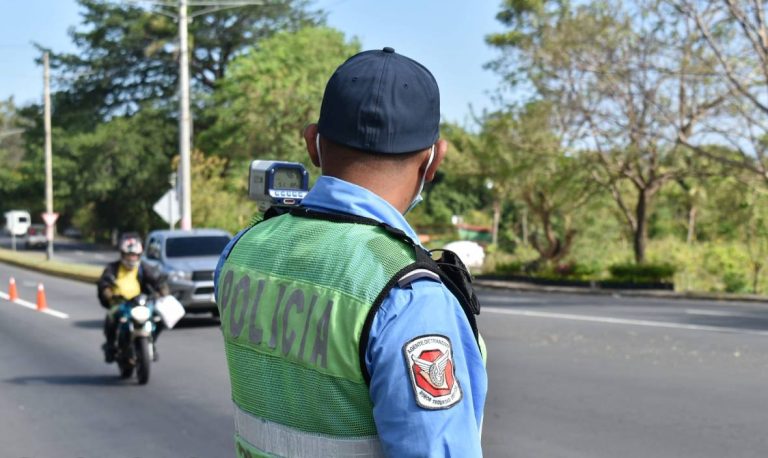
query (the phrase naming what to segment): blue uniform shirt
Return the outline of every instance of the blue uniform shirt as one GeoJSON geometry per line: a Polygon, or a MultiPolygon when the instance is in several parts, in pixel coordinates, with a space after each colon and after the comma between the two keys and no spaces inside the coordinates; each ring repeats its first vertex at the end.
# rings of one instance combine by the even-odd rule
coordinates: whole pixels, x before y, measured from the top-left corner
{"type": "MultiPolygon", "coordinates": [[[[455,297],[438,281],[421,278],[404,287],[395,286],[381,305],[372,324],[366,356],[366,365],[371,376],[370,393],[374,406],[373,415],[383,448],[387,456],[400,457],[472,457],[481,456],[480,436],[487,385],[485,366],[477,344],[464,312],[455,297]],[[407,343],[422,336],[446,336],[451,343],[454,372],[462,397],[458,403],[447,409],[426,409],[418,405],[410,372],[411,364],[406,362],[404,348],[407,343]]],[[[364,188],[333,177],[321,176],[301,204],[317,211],[345,213],[375,219],[402,230],[418,244],[418,237],[401,214],[385,200],[364,188]]],[[[224,251],[215,275],[216,281],[224,260],[241,233],[236,235],[224,251]]]]}

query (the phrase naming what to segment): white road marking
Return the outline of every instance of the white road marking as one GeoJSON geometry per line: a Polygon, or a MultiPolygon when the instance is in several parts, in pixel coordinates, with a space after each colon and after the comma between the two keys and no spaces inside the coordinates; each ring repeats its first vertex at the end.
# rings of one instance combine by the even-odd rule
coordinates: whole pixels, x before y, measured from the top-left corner
{"type": "Polygon", "coordinates": [[[768,336],[768,331],[741,329],[702,325],[695,325],[678,323],[644,320],[628,319],[609,317],[568,314],[515,309],[510,309],[494,307],[482,307],[484,312],[530,317],[562,319],[578,321],[592,322],[610,324],[616,324],[665,328],[699,331],[734,333],[764,336],[768,336]]]}
{"type": "Polygon", "coordinates": [[[499,303],[539,303],[544,302],[544,300],[535,298],[516,297],[494,296],[483,296],[482,303],[494,302],[499,303]]]}
{"type": "MultiPolygon", "coordinates": [[[[42,314],[43,313],[62,319],[68,319],[69,315],[65,313],[61,312],[48,308],[42,310],[42,314]]],[[[22,299],[17,299],[14,301],[8,301],[10,302],[33,310],[37,310],[36,304],[30,302],[22,299]]],[[[0,298],[7,300],[10,299],[9,295],[3,292],[0,292],[0,298]]]]}
{"type": "Polygon", "coordinates": [[[711,310],[699,309],[686,309],[684,313],[691,315],[716,316],[727,317],[745,317],[748,315],[724,311],[711,310]]]}

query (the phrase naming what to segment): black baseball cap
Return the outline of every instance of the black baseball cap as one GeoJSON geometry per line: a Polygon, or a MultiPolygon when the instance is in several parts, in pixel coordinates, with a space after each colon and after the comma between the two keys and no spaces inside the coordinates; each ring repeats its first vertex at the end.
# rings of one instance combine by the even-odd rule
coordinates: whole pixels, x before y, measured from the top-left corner
{"type": "Polygon", "coordinates": [[[439,137],[440,105],[439,91],[436,80],[428,69],[419,63],[405,56],[395,53],[394,48],[386,47],[381,50],[364,51],[353,56],[339,66],[327,83],[322,102],[318,128],[320,135],[333,142],[349,147],[369,152],[387,154],[399,154],[423,150],[433,145],[439,137]]]}

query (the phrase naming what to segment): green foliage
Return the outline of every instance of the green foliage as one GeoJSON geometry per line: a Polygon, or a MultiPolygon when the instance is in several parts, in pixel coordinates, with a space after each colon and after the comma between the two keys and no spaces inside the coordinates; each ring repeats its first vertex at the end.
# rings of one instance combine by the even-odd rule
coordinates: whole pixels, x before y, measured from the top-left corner
{"type": "MultiPolygon", "coordinates": [[[[78,113],[95,113],[117,115],[134,112],[149,100],[164,105],[173,105],[177,89],[178,62],[176,44],[179,26],[171,18],[140,7],[131,2],[107,2],[96,0],[78,0],[81,8],[82,23],[80,28],[71,30],[72,38],[78,49],[77,53],[53,53],[51,66],[65,78],[67,90],[57,94],[57,110],[68,116],[78,113]]],[[[203,92],[213,90],[217,80],[223,76],[230,61],[262,40],[281,30],[293,30],[322,21],[320,13],[308,11],[306,0],[278,0],[265,5],[246,6],[202,14],[189,23],[192,88],[203,92]]],[[[200,12],[191,7],[189,14],[200,12]]]]}
{"type": "Polygon", "coordinates": [[[724,284],[724,288],[726,292],[730,292],[741,293],[748,292],[748,279],[743,275],[737,272],[725,272],[722,278],[724,284]]]}
{"type": "Polygon", "coordinates": [[[12,97],[7,100],[0,100],[0,165],[0,211],[10,210],[8,202],[18,203],[21,197],[17,190],[24,185],[23,181],[22,162],[25,155],[24,130],[31,127],[33,123],[18,111],[12,97]]]}
{"type": "Polygon", "coordinates": [[[617,264],[609,267],[609,271],[611,276],[611,280],[622,282],[637,283],[645,283],[668,282],[672,281],[676,270],[675,267],[669,264],[617,264]]]}
{"type": "Polygon", "coordinates": [[[24,155],[24,148],[22,132],[33,124],[22,116],[19,112],[12,97],[6,100],[0,100],[0,163],[3,164],[2,171],[6,171],[17,167],[24,155]]]}
{"type": "Polygon", "coordinates": [[[295,32],[282,32],[263,41],[259,46],[234,61],[214,96],[216,120],[211,128],[201,135],[201,144],[205,150],[220,156],[237,160],[264,158],[308,162],[302,131],[305,124],[318,120],[320,104],[326,82],[338,65],[360,49],[357,42],[346,42],[342,33],[328,28],[305,28],[295,32]]]}
{"type": "Polygon", "coordinates": [[[687,244],[672,237],[651,242],[649,246],[649,263],[669,263],[676,266],[675,283],[677,289],[685,291],[742,292],[765,293],[768,289],[768,279],[765,270],[754,269],[749,249],[745,242],[720,240],[687,244]]]}
{"type": "Polygon", "coordinates": [[[549,270],[554,277],[576,280],[591,280],[595,278],[599,275],[601,270],[599,266],[592,264],[579,263],[574,261],[560,263],[554,267],[550,267],[549,270]]]}
{"type": "Polygon", "coordinates": [[[486,249],[486,256],[483,271],[487,272],[507,274],[517,274],[530,273],[533,266],[534,268],[539,255],[532,247],[522,245],[517,247],[513,253],[497,250],[495,245],[489,245],[486,249]]]}
{"type": "Polygon", "coordinates": [[[490,215],[483,208],[491,197],[484,183],[484,178],[476,170],[476,164],[467,144],[473,140],[474,135],[456,124],[446,123],[441,126],[441,136],[449,142],[448,152],[434,181],[426,184],[423,194],[425,201],[406,216],[410,224],[429,233],[455,232],[451,220],[454,215],[463,217],[466,223],[490,226],[490,215]]]}
{"type": "Polygon", "coordinates": [[[503,275],[506,274],[521,274],[525,273],[524,266],[523,262],[519,261],[511,261],[509,262],[496,264],[494,269],[494,273],[503,275]]]}
{"type": "MultiPolygon", "coordinates": [[[[164,113],[145,109],[135,116],[126,118],[115,118],[106,123],[98,125],[90,132],[68,134],[58,129],[54,133],[57,139],[56,153],[54,157],[54,180],[57,209],[66,214],[73,215],[83,231],[97,238],[107,238],[110,230],[145,232],[163,224],[151,207],[169,188],[168,178],[171,172],[171,159],[175,153],[175,121],[164,113]]],[[[42,176],[42,160],[35,175],[42,176]]]]}
{"type": "Polygon", "coordinates": [[[205,156],[199,151],[193,154],[191,159],[192,167],[191,171],[192,179],[192,221],[194,227],[210,227],[221,228],[229,231],[233,234],[249,225],[257,210],[255,203],[247,198],[248,163],[241,163],[234,167],[227,168],[227,161],[217,156],[205,156]]]}

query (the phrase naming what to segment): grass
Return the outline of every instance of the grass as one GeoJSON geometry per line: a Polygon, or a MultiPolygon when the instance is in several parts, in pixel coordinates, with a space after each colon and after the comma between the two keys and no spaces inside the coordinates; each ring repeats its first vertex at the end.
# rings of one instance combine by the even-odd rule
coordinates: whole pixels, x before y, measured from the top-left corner
{"type": "Polygon", "coordinates": [[[0,262],[2,262],[26,268],[53,275],[91,283],[95,283],[100,277],[103,267],[80,264],[67,263],[54,260],[48,261],[44,252],[16,251],[0,248],[0,262]]]}

